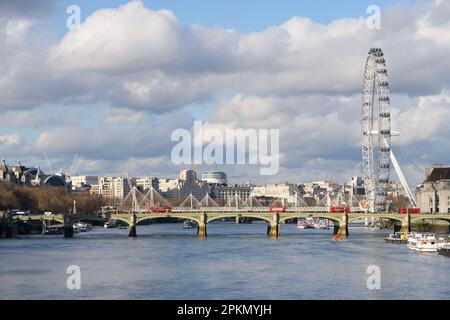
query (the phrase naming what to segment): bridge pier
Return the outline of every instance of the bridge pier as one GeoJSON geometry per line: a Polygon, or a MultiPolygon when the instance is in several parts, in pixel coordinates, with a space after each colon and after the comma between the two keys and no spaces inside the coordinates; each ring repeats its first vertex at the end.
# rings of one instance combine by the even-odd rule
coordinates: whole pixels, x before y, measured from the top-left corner
{"type": "Polygon", "coordinates": [[[206,238],[207,236],[207,215],[208,214],[205,213],[201,214],[199,223],[198,224],[197,236],[200,238],[206,238]]]}
{"type": "Polygon", "coordinates": [[[199,238],[206,238],[207,236],[207,229],[206,224],[199,224],[198,227],[197,234],[199,238]]]}
{"type": "Polygon", "coordinates": [[[411,231],[410,226],[411,217],[410,214],[407,214],[402,220],[402,222],[400,232],[409,232],[411,231]]]}
{"type": "Polygon", "coordinates": [[[268,236],[272,238],[279,238],[280,236],[280,229],[279,224],[275,225],[276,224],[270,224],[272,225],[268,225],[268,236]]]}
{"type": "Polygon", "coordinates": [[[137,218],[135,214],[133,213],[130,218],[129,231],[129,237],[135,238],[136,236],[137,238],[137,232],[136,228],[137,222],[137,218]]]}
{"type": "Polygon", "coordinates": [[[70,215],[65,214],[64,217],[64,228],[63,226],[64,232],[64,237],[67,238],[72,238],[74,233],[73,228],[73,224],[72,226],[71,220],[69,216],[70,215]]]}
{"type": "Polygon", "coordinates": [[[47,227],[46,220],[41,217],[42,227],[42,235],[46,235],[45,234],[47,227]]]}
{"type": "Polygon", "coordinates": [[[268,227],[267,233],[269,237],[275,238],[279,238],[280,236],[280,229],[279,218],[279,214],[274,214],[272,220],[272,221],[268,227]]]}
{"type": "Polygon", "coordinates": [[[347,237],[349,236],[348,227],[348,216],[347,214],[343,214],[338,224],[334,223],[334,235],[342,236],[343,237],[347,237]]]}

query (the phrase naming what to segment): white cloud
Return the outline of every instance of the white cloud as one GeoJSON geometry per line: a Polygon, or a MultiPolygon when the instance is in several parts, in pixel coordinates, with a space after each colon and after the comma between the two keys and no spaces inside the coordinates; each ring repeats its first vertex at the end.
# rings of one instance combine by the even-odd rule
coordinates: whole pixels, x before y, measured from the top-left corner
{"type": "Polygon", "coordinates": [[[445,61],[450,52],[445,40],[449,33],[449,22],[436,24],[428,21],[449,5],[428,3],[411,7],[399,6],[388,8],[383,12],[383,25],[380,31],[367,30],[364,18],[349,18],[336,20],[326,25],[317,23],[307,18],[295,17],[278,26],[273,26],[259,32],[243,33],[217,27],[210,28],[199,25],[183,26],[171,11],[154,11],[147,8],[139,1],[134,1],[114,9],[103,9],[95,12],[78,28],[69,32],[62,40],[51,48],[49,60],[57,71],[86,79],[95,78],[103,98],[111,100],[112,105],[127,103],[130,108],[147,109],[158,113],[180,107],[200,99],[212,99],[217,92],[228,90],[255,95],[292,95],[318,93],[323,94],[355,94],[361,91],[361,77],[365,56],[370,47],[379,46],[384,49],[388,58],[389,69],[394,79],[392,86],[395,91],[416,95],[439,92],[450,80],[450,67],[445,61]],[[120,99],[116,96],[113,92],[120,92],[120,99]],[[408,53],[408,59],[404,59],[406,49],[408,53]]]}
{"type": "Polygon", "coordinates": [[[140,122],[143,117],[143,113],[141,112],[136,112],[132,110],[124,108],[108,108],[107,113],[105,120],[104,119],[105,124],[136,124],[140,122]]]}
{"type": "MultiPolygon", "coordinates": [[[[449,130],[446,125],[449,121],[450,45],[449,2],[424,2],[413,6],[395,5],[382,11],[382,29],[378,31],[368,30],[364,18],[343,18],[324,25],[304,17],[294,17],[281,24],[257,32],[241,33],[235,30],[196,24],[188,26],[182,24],[173,12],[167,10],[153,11],[139,1],[134,1],[116,8],[97,10],[83,22],[79,28],[69,31],[60,41],[51,41],[51,31],[44,28],[30,28],[32,18],[0,19],[0,110],[10,110],[11,123],[27,129],[38,121],[53,123],[55,115],[38,113],[49,105],[60,106],[62,112],[92,105],[92,117],[101,112],[101,122],[78,123],[60,116],[52,128],[46,127],[39,132],[35,145],[29,145],[25,152],[52,152],[62,157],[80,153],[87,167],[94,169],[129,161],[155,171],[158,165],[146,167],[143,163],[166,158],[170,152],[170,134],[172,129],[180,127],[189,129],[194,119],[177,111],[191,104],[216,104],[207,125],[223,130],[227,128],[280,128],[282,160],[280,177],[303,176],[315,166],[341,177],[357,170],[360,157],[360,113],[362,74],[368,49],[381,46],[386,54],[392,94],[394,128],[403,134],[393,142],[401,160],[413,157],[410,150],[421,148],[420,157],[424,162],[445,161],[442,145],[448,145],[449,130]],[[100,110],[99,106],[108,106],[106,110],[100,110]],[[25,110],[11,117],[19,109],[25,110]],[[160,122],[152,118],[156,113],[160,122]],[[27,116],[34,119],[27,124],[27,116]]],[[[233,169],[236,175],[251,178],[252,170],[233,169]]]]}
{"type": "Polygon", "coordinates": [[[11,135],[4,135],[0,136],[0,144],[7,147],[13,145],[19,145],[22,141],[23,143],[21,136],[18,134],[13,134],[11,135]]]}
{"type": "Polygon", "coordinates": [[[396,126],[401,130],[401,134],[397,141],[403,145],[423,144],[425,141],[431,143],[438,138],[446,137],[450,137],[450,128],[448,124],[450,117],[450,96],[448,91],[443,91],[440,95],[425,96],[414,99],[415,105],[411,105],[411,107],[403,112],[399,113],[394,119],[396,126]]]}
{"type": "Polygon", "coordinates": [[[130,68],[137,70],[143,67],[150,67],[170,64],[177,57],[179,37],[178,31],[180,27],[177,19],[172,12],[166,10],[154,11],[146,9],[141,1],[134,1],[115,9],[102,9],[95,12],[82,23],[80,27],[70,31],[59,44],[53,47],[50,52],[50,57],[53,63],[60,65],[65,70],[78,70],[114,72],[130,68]]]}
{"type": "MultiPolygon", "coordinates": [[[[171,144],[170,136],[172,131],[177,128],[189,126],[193,120],[190,116],[184,113],[171,114],[170,119],[147,119],[131,126],[124,127],[108,126],[105,124],[93,127],[89,127],[80,123],[72,123],[54,127],[40,133],[36,141],[35,148],[37,153],[47,152],[56,156],[72,156],[76,153],[85,158],[100,160],[102,159],[117,160],[125,160],[129,158],[139,158],[161,156],[170,154],[171,144]]],[[[112,114],[113,119],[117,120],[117,116],[112,114]]]]}
{"type": "Polygon", "coordinates": [[[24,38],[33,24],[33,21],[26,19],[19,19],[15,20],[9,20],[4,28],[4,32],[5,38],[6,41],[17,42],[21,42],[24,38]]]}

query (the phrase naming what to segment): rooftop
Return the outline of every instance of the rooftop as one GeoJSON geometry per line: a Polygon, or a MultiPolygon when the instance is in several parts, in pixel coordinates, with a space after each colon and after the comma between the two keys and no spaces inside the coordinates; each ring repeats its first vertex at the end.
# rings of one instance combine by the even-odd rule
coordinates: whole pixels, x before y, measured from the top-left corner
{"type": "Polygon", "coordinates": [[[438,168],[433,168],[430,174],[426,177],[426,181],[424,182],[433,182],[441,180],[445,180],[450,179],[450,167],[436,167],[438,168]]]}

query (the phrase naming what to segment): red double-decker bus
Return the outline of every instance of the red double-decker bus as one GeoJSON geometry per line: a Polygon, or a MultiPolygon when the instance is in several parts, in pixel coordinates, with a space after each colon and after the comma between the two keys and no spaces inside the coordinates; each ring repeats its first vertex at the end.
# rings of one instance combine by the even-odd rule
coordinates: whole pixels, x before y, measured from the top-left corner
{"type": "Polygon", "coordinates": [[[350,209],[347,207],[331,207],[330,209],[330,213],[334,214],[335,213],[346,214],[350,213],[350,209]]]}
{"type": "Polygon", "coordinates": [[[166,205],[159,207],[155,207],[151,208],[151,212],[154,213],[171,213],[172,211],[172,207],[167,205],[166,205]]]}
{"type": "Polygon", "coordinates": [[[420,214],[421,212],[420,208],[411,208],[405,209],[407,208],[403,208],[400,210],[400,214],[420,214]]]}
{"type": "Polygon", "coordinates": [[[274,213],[285,213],[287,208],[284,206],[272,206],[270,207],[269,208],[269,212],[274,213]]]}

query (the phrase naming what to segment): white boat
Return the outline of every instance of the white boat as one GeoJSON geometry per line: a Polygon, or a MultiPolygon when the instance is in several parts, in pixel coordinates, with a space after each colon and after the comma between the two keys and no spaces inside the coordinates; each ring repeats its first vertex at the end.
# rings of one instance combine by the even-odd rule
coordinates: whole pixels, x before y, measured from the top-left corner
{"type": "Polygon", "coordinates": [[[386,239],[385,237],[385,242],[390,243],[407,244],[410,237],[414,237],[412,233],[404,232],[397,232],[392,234],[390,234],[386,239]]]}
{"type": "Polygon", "coordinates": [[[418,233],[414,233],[413,235],[408,238],[407,247],[412,250],[420,252],[436,252],[438,251],[438,247],[437,240],[434,234],[428,233],[424,233],[422,234],[418,233]]]}
{"type": "Polygon", "coordinates": [[[109,220],[111,221],[106,221],[104,224],[104,228],[110,229],[111,228],[117,228],[117,224],[115,220],[109,220]]]}
{"type": "Polygon", "coordinates": [[[322,229],[327,230],[329,229],[328,222],[326,220],[322,219],[317,219],[319,220],[315,220],[317,221],[313,223],[313,227],[316,229],[322,229]]]}
{"type": "Polygon", "coordinates": [[[74,224],[73,227],[73,232],[75,233],[79,233],[80,231],[80,229],[77,224],[74,224]]]}
{"type": "Polygon", "coordinates": [[[45,235],[59,235],[64,233],[62,227],[52,226],[50,226],[46,228],[44,232],[45,235]]]}
{"type": "Polygon", "coordinates": [[[298,221],[297,226],[298,229],[313,229],[314,227],[314,226],[312,222],[306,219],[302,219],[298,221]]]}
{"type": "Polygon", "coordinates": [[[438,243],[438,250],[439,254],[443,255],[450,256],[450,242],[446,242],[448,241],[444,242],[438,243]]]}
{"type": "Polygon", "coordinates": [[[79,230],[79,232],[86,232],[92,230],[92,225],[88,223],[82,222],[80,222],[76,224],[76,228],[77,226],[79,230]]]}
{"type": "Polygon", "coordinates": [[[185,220],[183,224],[184,229],[193,229],[196,225],[196,223],[190,220],[185,220]]]}

